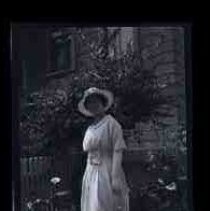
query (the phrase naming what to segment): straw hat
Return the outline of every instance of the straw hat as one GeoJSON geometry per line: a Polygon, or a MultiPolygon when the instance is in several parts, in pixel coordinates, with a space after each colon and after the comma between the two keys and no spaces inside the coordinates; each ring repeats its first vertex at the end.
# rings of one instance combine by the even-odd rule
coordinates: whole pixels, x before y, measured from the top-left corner
{"type": "Polygon", "coordinates": [[[106,112],[111,106],[114,100],[113,95],[110,91],[101,89],[94,87],[90,87],[92,88],[87,89],[84,93],[83,97],[78,104],[78,109],[83,115],[91,117],[92,116],[94,115],[85,107],[85,103],[87,98],[88,97],[93,94],[98,94],[104,96],[107,101],[104,109],[105,109],[106,112]]]}

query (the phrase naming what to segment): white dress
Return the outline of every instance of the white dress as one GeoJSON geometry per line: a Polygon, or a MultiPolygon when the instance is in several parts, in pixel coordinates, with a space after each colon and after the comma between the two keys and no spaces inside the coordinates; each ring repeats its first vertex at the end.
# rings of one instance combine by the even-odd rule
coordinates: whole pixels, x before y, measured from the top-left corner
{"type": "Polygon", "coordinates": [[[120,125],[111,115],[107,115],[94,126],[89,126],[85,134],[83,142],[83,150],[88,152],[86,167],[82,182],[81,207],[81,211],[115,211],[119,210],[124,211],[129,211],[129,189],[125,177],[124,172],[122,168],[120,170],[121,193],[122,194],[115,195],[112,190],[111,183],[112,159],[113,154],[114,150],[120,150],[127,149],[123,137],[123,133],[120,125]]]}

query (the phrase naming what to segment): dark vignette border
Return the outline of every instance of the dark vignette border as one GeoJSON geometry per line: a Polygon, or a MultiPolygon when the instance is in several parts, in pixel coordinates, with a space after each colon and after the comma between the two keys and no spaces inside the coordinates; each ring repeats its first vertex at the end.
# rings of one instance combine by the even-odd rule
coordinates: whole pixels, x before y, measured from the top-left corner
{"type": "MultiPolygon", "coordinates": [[[[188,141],[189,147],[193,152],[189,157],[190,178],[189,185],[193,183],[193,192],[191,192],[190,197],[193,201],[194,210],[203,210],[205,207],[204,202],[205,198],[202,191],[203,187],[207,192],[205,186],[207,179],[203,177],[206,173],[208,169],[203,166],[207,161],[207,154],[206,142],[208,138],[207,118],[208,108],[205,103],[207,99],[205,95],[206,87],[203,87],[208,84],[205,77],[205,73],[199,77],[199,73],[207,67],[203,63],[199,70],[199,66],[202,59],[201,57],[202,49],[205,53],[204,46],[204,40],[197,41],[203,37],[198,35],[200,32],[201,27],[198,27],[198,22],[194,23],[190,27],[186,27],[185,47],[186,65],[186,79],[187,109],[187,118],[188,140],[194,140],[191,142],[188,141]],[[206,107],[206,115],[200,115],[204,110],[206,107]],[[201,121],[199,126],[199,120],[201,121]]],[[[3,45],[2,52],[3,58],[2,62],[3,66],[3,88],[4,92],[3,99],[4,102],[3,113],[4,120],[2,121],[4,134],[2,142],[3,142],[2,160],[3,180],[3,186],[5,186],[3,194],[3,201],[6,202],[6,206],[12,207],[11,199],[13,199],[15,210],[20,210],[20,189],[19,185],[20,177],[20,171],[19,158],[20,154],[18,136],[18,92],[20,85],[20,77],[19,70],[15,69],[18,65],[18,42],[13,44],[13,62],[10,62],[10,33],[11,25],[14,20],[7,19],[3,21],[3,37],[2,41],[3,45]],[[13,195],[11,194],[11,190],[14,190],[13,195]],[[10,175],[4,173],[8,171],[10,175]],[[5,160],[8,156],[8,162],[5,160]],[[14,189],[11,188],[13,184],[14,189]]],[[[143,21],[138,19],[134,21],[128,21],[132,26],[142,22],[143,21]]],[[[47,22],[56,22],[56,18],[49,19],[48,17],[47,22]]],[[[37,22],[46,22],[46,19],[38,18],[37,22]]],[[[80,20],[78,25],[86,25],[86,23],[80,20]]],[[[62,19],[62,22],[68,23],[69,19],[62,19]]],[[[18,26],[17,30],[13,30],[18,38],[18,26]]],[[[128,22],[124,19],[122,24],[122,25],[128,22]]],[[[119,17],[118,20],[112,23],[119,23],[119,17]]],[[[25,21],[24,18],[17,21],[25,21]]],[[[90,26],[95,23],[88,23],[90,26]]],[[[101,22],[104,23],[104,18],[101,22]]],[[[156,22],[150,22],[154,24],[156,22]]],[[[13,27],[16,27],[14,23],[13,27]]]]}

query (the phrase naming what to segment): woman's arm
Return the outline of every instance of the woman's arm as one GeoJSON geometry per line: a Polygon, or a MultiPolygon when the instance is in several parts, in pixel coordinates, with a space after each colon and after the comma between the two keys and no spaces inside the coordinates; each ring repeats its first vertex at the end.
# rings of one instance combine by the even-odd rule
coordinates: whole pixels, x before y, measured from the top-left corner
{"type": "Polygon", "coordinates": [[[118,177],[120,172],[122,161],[122,152],[120,149],[119,151],[115,151],[113,152],[113,156],[112,171],[112,177],[118,177]]]}
{"type": "Polygon", "coordinates": [[[113,149],[112,166],[112,170],[111,174],[112,178],[112,185],[114,190],[120,190],[121,188],[122,164],[123,154],[123,150],[127,149],[124,141],[122,128],[120,124],[118,122],[114,121],[113,121],[110,127],[110,129],[112,136],[113,149]]]}
{"type": "Polygon", "coordinates": [[[122,151],[120,150],[118,151],[114,151],[113,155],[112,172],[111,174],[112,178],[112,185],[113,191],[117,192],[120,191],[121,187],[120,175],[121,173],[122,157],[122,151]]]}

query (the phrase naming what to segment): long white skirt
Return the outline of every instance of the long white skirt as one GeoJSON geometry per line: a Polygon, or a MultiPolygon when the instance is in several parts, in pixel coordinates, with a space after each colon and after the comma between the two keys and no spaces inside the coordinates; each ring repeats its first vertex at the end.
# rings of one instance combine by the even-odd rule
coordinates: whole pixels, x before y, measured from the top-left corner
{"type": "Polygon", "coordinates": [[[88,164],[87,164],[85,172],[83,177],[82,184],[81,205],[81,211],[115,211],[119,210],[124,211],[129,211],[129,201],[128,192],[127,190],[120,195],[115,195],[112,190],[110,176],[105,166],[96,166],[88,164]]]}

